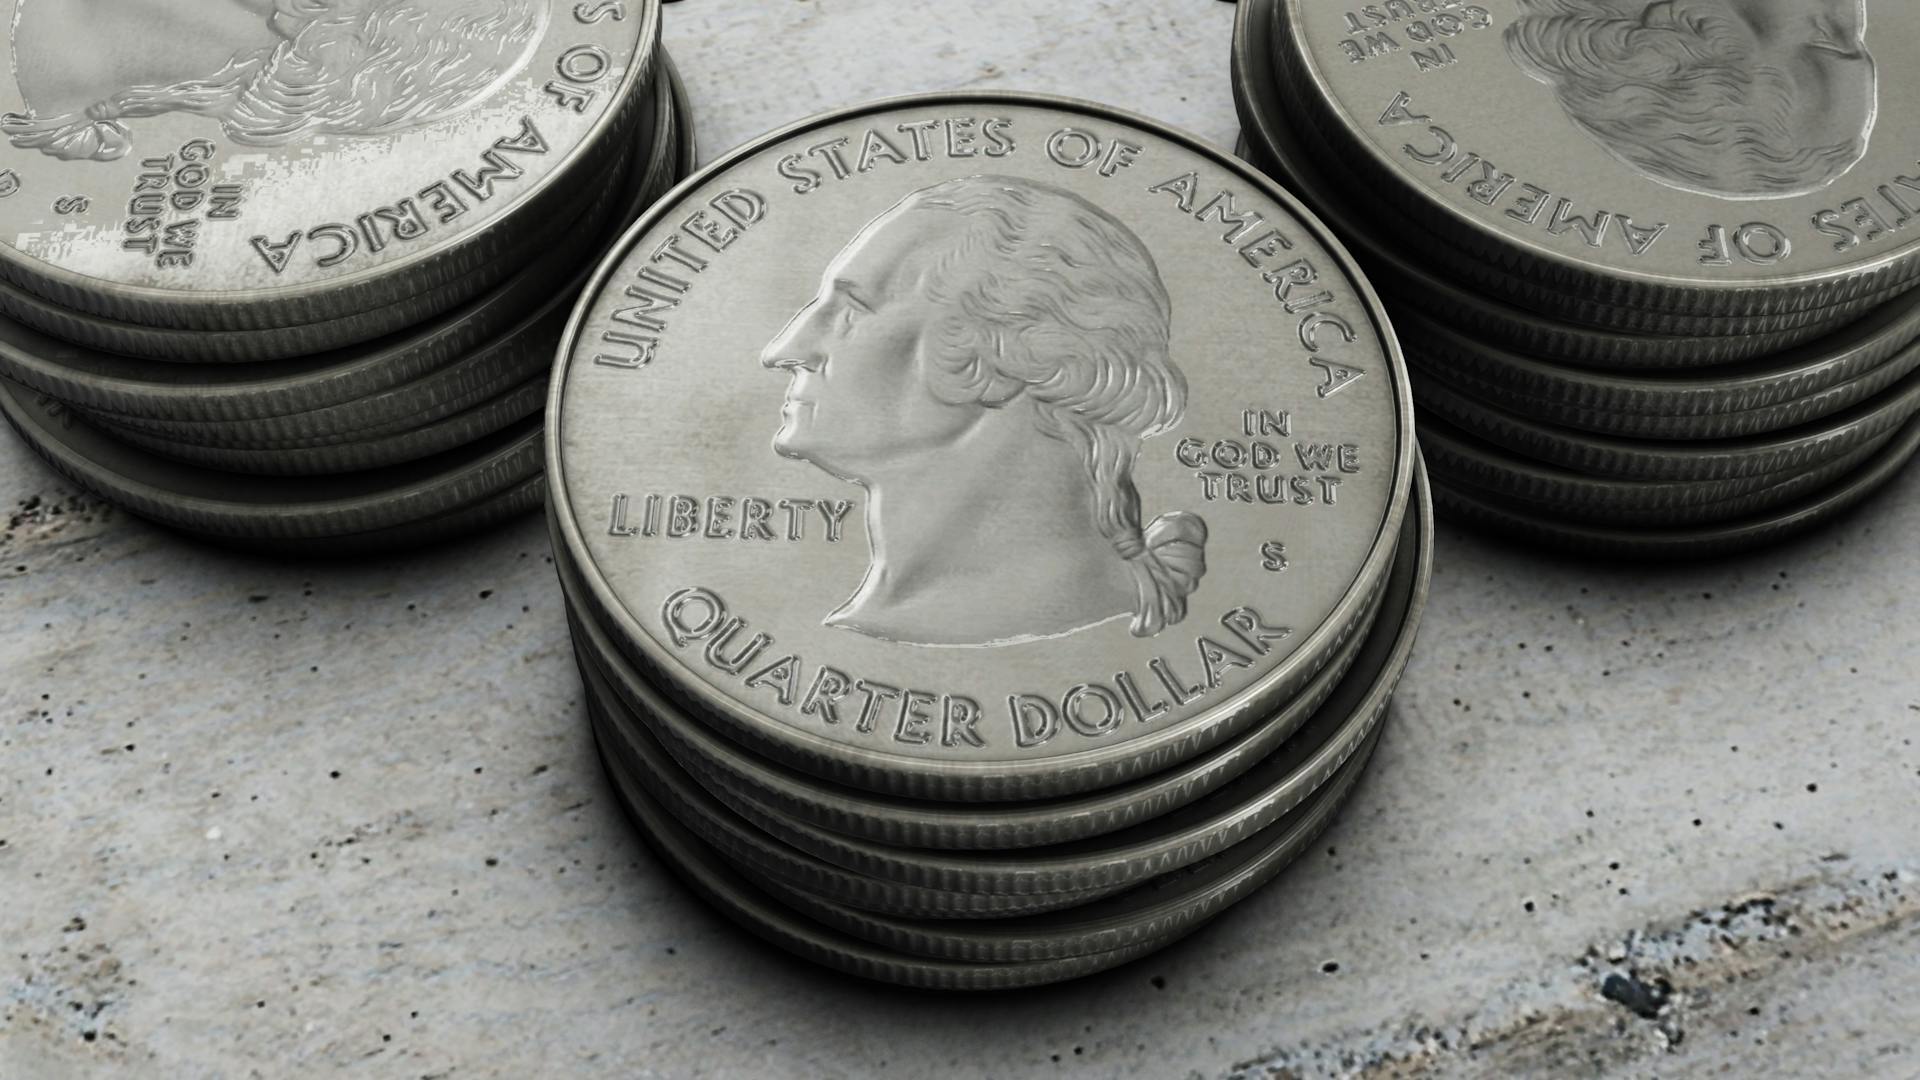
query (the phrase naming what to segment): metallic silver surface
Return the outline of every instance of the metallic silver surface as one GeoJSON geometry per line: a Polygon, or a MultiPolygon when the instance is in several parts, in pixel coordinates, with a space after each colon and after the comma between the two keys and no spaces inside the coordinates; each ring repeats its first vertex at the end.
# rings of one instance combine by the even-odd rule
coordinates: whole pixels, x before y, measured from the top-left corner
{"type": "MultiPolygon", "coordinates": [[[[674,757],[706,787],[747,791],[785,815],[845,834],[902,847],[976,849],[1029,847],[1104,834],[1166,813],[1230,781],[1278,749],[1339,684],[1370,637],[1377,608],[1343,648],[1286,707],[1229,742],[1201,756],[1141,780],[1070,798],[1012,803],[939,803],[888,797],[825,781],[753,754],[708,729],[641,678],[594,620],[576,611],[575,644],[589,652],[626,708],[649,725],[674,757]]],[[[554,559],[564,591],[571,597],[580,591],[578,575],[564,549],[556,545],[554,559]]]]}
{"type": "Polygon", "coordinates": [[[1837,0],[1816,6],[1712,0],[1684,7],[1652,0],[1610,0],[1570,7],[1559,0],[1490,0],[1423,17],[1285,0],[1277,64],[1309,125],[1386,195],[1466,252],[1537,280],[1543,303],[1556,290],[1622,306],[1707,316],[1760,316],[1832,305],[1909,282],[1920,267],[1920,242],[1898,226],[1913,218],[1896,179],[1912,169],[1909,146],[1920,131],[1920,10],[1908,4],[1837,0]],[[1886,207],[1851,200],[1888,198],[1886,207]]]}
{"type": "Polygon", "coordinates": [[[1412,645],[1431,556],[1431,524],[1424,497],[1407,522],[1388,590],[1387,610],[1363,650],[1363,657],[1291,738],[1235,779],[1197,800],[1121,830],[1086,840],[999,852],[945,852],[877,844],[788,819],[751,788],[705,779],[710,794],[766,833],[835,864],[880,879],[925,888],[1019,896],[1100,889],[1139,882],[1191,864],[1240,843],[1293,811],[1370,737],[1396,687],[1412,645]]]}
{"type": "Polygon", "coordinates": [[[1574,551],[1613,557],[1690,559],[1723,556],[1775,542],[1823,524],[1849,510],[1898,475],[1920,448],[1920,421],[1909,421],[1867,464],[1852,475],[1799,502],[1738,521],[1662,529],[1612,527],[1567,522],[1539,515],[1528,508],[1454,488],[1435,479],[1435,502],[1448,511],[1491,530],[1574,551]]]}
{"type": "Polygon", "coordinates": [[[289,326],[363,312],[460,279],[485,288],[494,256],[552,224],[613,155],[648,79],[659,27],[657,0],[578,5],[568,0],[379,0],[280,7],[93,0],[9,0],[0,11],[11,27],[12,64],[0,83],[0,135],[13,144],[0,212],[0,277],[69,308],[147,325],[231,329],[289,326]]]}
{"type": "Polygon", "coordinates": [[[1280,171],[1348,232],[1396,299],[1451,318],[1522,348],[1598,366],[1686,367],[1751,357],[1818,336],[1902,292],[1905,286],[1889,286],[1827,305],[1795,311],[1730,316],[1670,311],[1611,300],[1592,287],[1563,291],[1544,288],[1536,268],[1486,256],[1434,232],[1429,212],[1405,207],[1375,191],[1376,185],[1350,168],[1348,151],[1327,146],[1317,135],[1297,91],[1287,90],[1275,66],[1285,13],[1281,0],[1251,0],[1242,6],[1236,24],[1233,63],[1236,101],[1262,166],[1280,171]]]}
{"type": "Polygon", "coordinates": [[[1590,474],[1642,480],[1709,480],[1760,475],[1814,467],[1903,425],[1920,410],[1920,373],[1913,373],[1873,399],[1799,427],[1731,439],[1690,441],[1625,439],[1559,427],[1467,396],[1440,382],[1427,378],[1420,383],[1421,406],[1485,440],[1520,454],[1590,474]]]}
{"type": "Polygon", "coordinates": [[[355,438],[298,445],[232,447],[179,442],[126,429],[100,425],[114,439],[174,461],[223,472],[278,477],[302,477],[346,474],[386,468],[455,450],[535,415],[546,398],[546,380],[532,376],[447,415],[423,416],[406,422],[399,430],[355,438]]]}
{"type": "Polygon", "coordinates": [[[1377,731],[1339,771],[1292,812],[1236,846],[1193,865],[1166,874],[1129,891],[1074,908],[1032,916],[986,921],[901,919],[848,907],[775,882],[755,880],[755,884],[814,921],[879,946],[933,959],[979,963],[1021,963],[1100,954],[1147,944],[1158,949],[1204,923],[1278,875],[1330,826],[1364,769],[1379,738],[1377,731]]]}
{"type": "Polygon", "coordinates": [[[540,470],[540,425],[535,418],[453,452],[395,467],[337,477],[273,478],[234,475],[166,461],[102,435],[56,401],[0,379],[0,411],[28,443],[57,470],[141,516],[196,534],[258,540],[319,537],[379,530],[446,513],[521,485],[540,470]]]}
{"type": "Polygon", "coordinates": [[[1606,433],[1654,438],[1720,438],[1791,426],[1853,405],[1896,381],[1920,362],[1920,292],[1893,302],[1836,333],[1790,351],[1739,364],[1661,375],[1602,372],[1555,364],[1481,342],[1441,321],[1408,311],[1395,315],[1412,365],[1427,367],[1453,384],[1559,423],[1606,433]]]}
{"type": "Polygon", "coordinates": [[[740,925],[781,948],[848,974],[923,989],[958,990],[1004,990],[1063,981],[1114,967],[1169,945],[1173,938],[1140,942],[1116,951],[1053,960],[987,965],[916,957],[880,947],[793,914],[744,879],[660,806],[656,794],[617,755],[606,758],[608,774],[651,845],[684,881],[740,925]]]}
{"type": "Polygon", "coordinates": [[[1658,527],[1737,519],[1797,500],[1855,472],[1897,435],[1887,431],[1832,459],[1803,470],[1702,481],[1652,481],[1597,477],[1521,458],[1474,437],[1429,414],[1419,417],[1424,457],[1437,480],[1459,490],[1483,492],[1555,517],[1614,526],[1643,525],[1658,527]]]}
{"type": "Polygon", "coordinates": [[[1091,105],[1011,95],[957,94],[893,100],[818,117],[727,154],[638,224],[575,316],[548,412],[551,509],[587,586],[578,598],[649,679],[688,699],[689,709],[758,752],[835,781],[907,797],[990,801],[1057,796],[1134,779],[1215,747],[1292,697],[1336,651],[1384,579],[1412,480],[1404,373],[1375,301],[1335,242],[1289,197],[1244,165],[1155,124],[1091,105]]]}
{"type": "Polygon", "coordinates": [[[635,163],[666,178],[673,161],[655,151],[671,141],[675,110],[656,107],[672,93],[671,59],[658,50],[650,89],[640,98],[628,130],[618,140],[629,148],[594,177],[583,177],[578,194],[544,227],[532,230],[492,259],[484,277],[463,278],[345,318],[285,326],[229,330],[146,326],[66,308],[0,279],[0,311],[12,320],[66,342],[112,354],[193,365],[230,364],[294,359],[348,348],[389,346],[447,315],[474,320],[477,341],[531,305],[528,282],[540,283],[542,296],[553,275],[578,266],[635,189],[650,178],[627,175],[624,170],[635,163]],[[476,281],[493,280],[489,288],[476,289],[476,281]]]}
{"type": "Polygon", "coordinates": [[[860,909],[913,918],[1001,918],[1070,908],[1122,890],[1122,885],[1070,892],[1026,895],[960,891],[901,884],[861,874],[791,846],[742,818],[685,772],[639,719],[626,714],[588,651],[575,648],[603,757],[625,764],[680,822],[717,850],[725,860],[743,869],[860,909]]]}

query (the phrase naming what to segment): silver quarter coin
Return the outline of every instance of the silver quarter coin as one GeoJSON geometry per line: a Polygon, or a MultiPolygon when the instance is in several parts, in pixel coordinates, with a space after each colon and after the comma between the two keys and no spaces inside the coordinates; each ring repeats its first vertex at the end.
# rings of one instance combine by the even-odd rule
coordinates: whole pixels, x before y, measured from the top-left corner
{"type": "Polygon", "coordinates": [[[0,197],[0,277],[69,308],[146,325],[238,329],[308,324],[364,312],[460,279],[479,292],[498,274],[494,256],[566,217],[583,185],[613,161],[649,76],[659,25],[658,0],[506,0],[478,9],[460,0],[317,2],[272,7],[121,0],[5,0],[12,63],[0,78],[0,136],[12,144],[0,197]]]}
{"type": "Polygon", "coordinates": [[[1900,473],[1920,447],[1920,421],[1910,421],[1863,469],[1800,502],[1743,520],[1669,529],[1622,528],[1564,522],[1544,517],[1533,510],[1484,495],[1469,493],[1436,480],[1434,485],[1436,504],[1447,512],[1505,534],[1574,551],[1623,558],[1701,558],[1730,554],[1781,541],[1827,522],[1860,503],[1900,473]]]}
{"type": "Polygon", "coordinates": [[[547,281],[556,267],[570,268],[587,259],[618,207],[647,181],[627,171],[635,163],[667,162],[675,111],[668,102],[671,93],[670,62],[660,49],[651,91],[642,98],[631,132],[620,138],[634,149],[621,155],[622,165],[586,182],[572,207],[562,209],[573,221],[532,231],[497,258],[515,270],[475,299],[476,288],[464,278],[343,318],[312,324],[229,330],[146,326],[69,309],[0,279],[0,310],[13,320],[60,339],[111,354],[192,364],[256,363],[333,351],[403,333],[454,309],[475,308],[482,317],[499,312],[509,318],[517,309],[492,296],[525,281],[537,265],[547,281]]]}
{"type": "Polygon", "coordinates": [[[0,378],[0,411],[19,433],[56,470],[140,516],[195,534],[263,540],[339,535],[387,528],[442,514],[518,486],[540,470],[541,430],[537,417],[449,453],[395,467],[337,477],[271,478],[235,475],[172,462],[104,436],[61,403],[0,378]]]}
{"type": "Polygon", "coordinates": [[[1489,0],[1432,12],[1354,9],[1284,0],[1277,54],[1281,83],[1297,94],[1301,115],[1322,140],[1343,149],[1351,166],[1454,245],[1538,282],[1535,300],[1550,304],[1555,292],[1656,311],[1739,317],[1821,308],[1910,283],[1920,269],[1920,241],[1906,228],[1920,195],[1901,186],[1916,133],[1901,103],[1920,99],[1920,7],[1877,0],[1835,0],[1814,10],[1720,0],[1685,7],[1655,0],[1608,0],[1576,6],[1557,0],[1489,0]]]}
{"type": "Polygon", "coordinates": [[[968,93],[898,99],[819,116],[726,154],[635,226],[574,314],[548,411],[552,511],[585,584],[581,601],[646,677],[685,698],[691,712],[759,753],[843,784],[917,798],[984,802],[1053,797],[1129,781],[1206,752],[1290,700],[1334,654],[1384,582],[1411,490],[1414,462],[1404,370],[1377,302],[1325,228],[1257,171],[1189,137],[1098,106],[1037,97],[968,93]]]}
{"type": "MultiPolygon", "coordinates": [[[[389,411],[370,402],[486,353],[499,354],[501,337],[523,340],[513,322],[530,323],[543,307],[568,306],[587,272],[576,269],[607,245],[603,234],[570,229],[561,240],[491,292],[426,324],[377,343],[267,365],[161,364],[96,352],[46,337],[0,319],[0,373],[62,400],[121,419],[140,417],[185,423],[258,422],[260,431],[323,427],[307,414],[349,405],[386,417],[389,411]],[[554,290],[555,278],[578,273],[580,278],[566,290],[554,290]]],[[[630,222],[693,166],[687,156],[692,134],[677,114],[684,111],[684,96],[675,89],[675,108],[662,113],[641,153],[645,169],[632,172],[618,214],[630,222]]],[[[679,87],[670,59],[662,49],[661,60],[670,87],[679,87]]],[[[413,407],[398,393],[382,399],[407,411],[413,407]]]]}
{"type": "Polygon", "coordinates": [[[1722,317],[1614,304],[1592,289],[1569,294],[1542,292],[1540,275],[1506,260],[1488,260],[1432,234],[1424,212],[1413,214],[1372,192],[1372,185],[1346,168],[1342,151],[1331,151],[1295,128],[1305,117],[1284,105],[1296,97],[1282,88],[1274,69],[1285,12],[1280,0],[1254,0],[1242,5],[1236,28],[1234,59],[1236,101],[1266,167],[1278,169],[1317,206],[1354,235],[1350,237],[1393,296],[1517,347],[1551,357],[1606,367],[1694,366],[1753,357],[1815,337],[1905,290],[1895,285],[1835,304],[1796,312],[1722,317]],[[1464,281],[1492,296],[1453,284],[1464,281]]]}

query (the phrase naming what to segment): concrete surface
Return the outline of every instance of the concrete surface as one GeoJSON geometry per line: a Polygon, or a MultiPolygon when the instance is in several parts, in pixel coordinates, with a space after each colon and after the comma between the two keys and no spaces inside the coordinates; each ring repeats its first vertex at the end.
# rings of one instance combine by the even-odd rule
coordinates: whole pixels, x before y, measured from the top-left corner
{"type": "MultiPolygon", "coordinates": [[[[74,492],[8,439],[0,440],[0,614],[0,1078],[62,1078],[840,1076],[1920,1076],[1920,1031],[1920,470],[1820,536],[1751,558],[1673,571],[1601,566],[1537,556],[1445,527],[1426,631],[1378,760],[1345,820],[1284,880],[1173,950],[1114,973],[1043,992],[965,1000],[903,993],[838,978],[763,946],[692,899],[629,834],[594,763],[540,524],[532,520],[455,548],[346,566],[290,566],[228,555],[158,531],[74,492]]],[[[1018,86],[1106,99],[1230,141],[1235,129],[1225,72],[1231,6],[1209,0],[956,0],[686,0],[667,19],[710,149],[839,101],[940,86],[1018,86]]]]}

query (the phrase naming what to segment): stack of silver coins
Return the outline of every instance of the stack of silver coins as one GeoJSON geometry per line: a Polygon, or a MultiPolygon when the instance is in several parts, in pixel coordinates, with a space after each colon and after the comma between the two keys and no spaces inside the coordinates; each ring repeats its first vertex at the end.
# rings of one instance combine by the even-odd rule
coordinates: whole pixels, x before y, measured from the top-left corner
{"type": "Polygon", "coordinates": [[[1880,4],[1868,34],[1864,0],[1812,3],[1495,0],[1370,4],[1242,0],[1232,58],[1246,152],[1330,222],[1383,291],[1413,372],[1421,438],[1441,509],[1515,535],[1581,550],[1631,557],[1702,556],[1757,545],[1826,521],[1886,483],[1920,447],[1920,292],[1912,291],[1920,271],[1920,183],[1910,176],[1920,121],[1892,106],[1920,95],[1920,6],[1880,4]]]}
{"type": "Polygon", "coordinates": [[[0,11],[13,30],[11,76],[0,83],[0,412],[60,472],[138,515],[217,542],[289,553],[347,554],[460,536],[542,503],[541,415],[554,349],[586,274],[638,214],[693,166],[685,93],[659,45],[658,0],[504,0],[479,6],[447,1],[287,7],[231,5],[216,17],[180,0],[110,26],[82,27],[88,6],[10,1],[0,11]]]}
{"type": "Polygon", "coordinates": [[[698,893],[774,944],[849,973],[914,986],[981,989],[1048,983],[1110,967],[1167,946],[1272,879],[1329,824],[1372,754],[1423,608],[1433,537],[1404,367],[1376,298],[1316,219],[1255,169],[1186,135],[1087,103],[963,93],[897,99],[818,116],[729,152],[648,214],[596,274],[574,315],[555,375],[547,422],[550,527],[584,685],[606,765],[640,830],[698,893]],[[1276,279],[1310,286],[1276,296],[1276,279]]]}

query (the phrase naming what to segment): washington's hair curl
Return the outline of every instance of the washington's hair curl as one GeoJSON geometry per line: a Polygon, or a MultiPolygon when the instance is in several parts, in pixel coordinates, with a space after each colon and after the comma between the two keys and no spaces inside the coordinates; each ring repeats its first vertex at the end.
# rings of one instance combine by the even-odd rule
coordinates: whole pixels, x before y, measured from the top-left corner
{"type": "Polygon", "coordinates": [[[271,26],[281,41],[233,56],[222,69],[203,78],[169,85],[127,87],[77,113],[39,119],[12,113],[0,118],[0,130],[17,146],[69,160],[117,160],[131,151],[131,138],[123,120],[179,112],[217,118],[229,138],[242,145],[275,146],[325,134],[380,135],[440,119],[475,104],[522,66],[545,32],[549,5],[543,0],[277,0],[271,26]]]}
{"type": "Polygon", "coordinates": [[[1130,475],[1142,441],[1174,426],[1185,412],[1187,383],[1170,356],[1171,301],[1150,254],[1137,237],[1117,219],[1072,192],[1034,181],[1000,176],[976,176],[941,183],[908,196],[898,211],[960,214],[967,221],[955,245],[929,256],[922,283],[929,297],[950,306],[951,314],[929,329],[939,349],[934,394],[946,402],[1002,407],[1023,397],[1035,405],[1044,435],[1072,444],[1085,463],[1099,529],[1134,573],[1137,599],[1131,633],[1148,637],[1185,618],[1188,597],[1205,573],[1206,525],[1196,514],[1172,511],[1142,526],[1139,494],[1130,475]]]}
{"type": "Polygon", "coordinates": [[[1521,11],[1504,33],[1509,55],[1530,75],[1553,88],[1567,116],[1613,154],[1660,181],[1683,188],[1736,197],[1789,195],[1815,189],[1841,175],[1864,155],[1867,130],[1846,132],[1837,142],[1818,146],[1799,146],[1790,122],[1797,106],[1796,87],[1786,72],[1760,62],[1753,30],[1720,0],[1659,0],[1634,17],[1582,0],[1520,0],[1521,11]]]}

